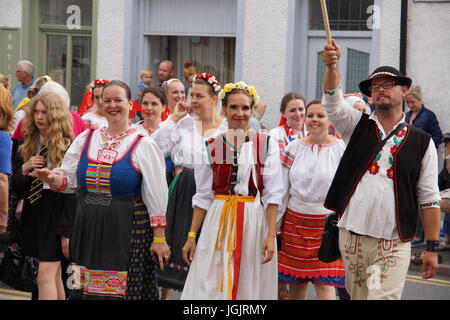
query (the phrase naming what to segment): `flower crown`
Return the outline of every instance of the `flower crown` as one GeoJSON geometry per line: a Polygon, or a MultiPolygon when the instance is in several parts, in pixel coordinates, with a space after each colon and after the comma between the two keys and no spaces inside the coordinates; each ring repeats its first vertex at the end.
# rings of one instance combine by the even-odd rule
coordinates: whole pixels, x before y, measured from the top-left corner
{"type": "Polygon", "coordinates": [[[219,92],[221,89],[220,84],[214,76],[208,73],[201,73],[196,76],[195,80],[200,79],[202,79],[206,81],[212,86],[215,93],[219,92]]]}
{"type": "Polygon", "coordinates": [[[93,89],[98,86],[105,86],[110,82],[107,80],[101,79],[97,79],[92,82],[91,87],[93,89]]]}
{"type": "Polygon", "coordinates": [[[251,96],[255,105],[258,104],[260,98],[259,97],[255,88],[254,87],[249,85],[242,81],[238,81],[240,82],[226,84],[219,94],[219,99],[222,100],[225,98],[226,94],[232,91],[232,90],[239,89],[246,90],[251,96]]]}

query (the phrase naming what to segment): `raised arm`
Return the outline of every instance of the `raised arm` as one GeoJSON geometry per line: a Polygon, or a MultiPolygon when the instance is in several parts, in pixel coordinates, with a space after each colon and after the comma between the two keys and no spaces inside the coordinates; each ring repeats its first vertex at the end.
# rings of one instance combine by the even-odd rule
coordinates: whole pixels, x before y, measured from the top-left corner
{"type": "Polygon", "coordinates": [[[324,45],[323,57],[323,61],[326,66],[324,74],[323,87],[324,91],[322,103],[332,124],[341,135],[344,140],[347,144],[362,115],[362,113],[350,106],[344,99],[341,84],[339,60],[341,56],[341,50],[334,39],[332,41],[332,45],[324,45]],[[335,68],[330,67],[335,64],[335,68]]]}

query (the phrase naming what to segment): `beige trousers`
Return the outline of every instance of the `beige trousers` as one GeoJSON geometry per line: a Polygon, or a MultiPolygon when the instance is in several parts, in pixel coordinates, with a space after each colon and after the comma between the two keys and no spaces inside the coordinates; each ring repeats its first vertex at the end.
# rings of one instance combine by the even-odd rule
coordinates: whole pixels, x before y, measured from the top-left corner
{"type": "Polygon", "coordinates": [[[406,279],[410,261],[411,253],[411,247],[410,242],[403,242],[399,239],[391,240],[378,239],[366,236],[359,236],[350,234],[346,229],[340,228],[339,237],[339,245],[345,269],[345,280],[346,288],[352,300],[400,300],[406,279]]]}

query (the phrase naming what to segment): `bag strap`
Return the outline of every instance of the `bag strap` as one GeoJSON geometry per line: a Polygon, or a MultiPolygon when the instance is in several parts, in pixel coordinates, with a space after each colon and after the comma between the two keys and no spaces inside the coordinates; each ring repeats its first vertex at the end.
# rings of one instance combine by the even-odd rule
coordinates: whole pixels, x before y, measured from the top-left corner
{"type": "Polygon", "coordinates": [[[375,154],[379,153],[389,139],[394,135],[407,126],[407,123],[405,122],[401,123],[394,129],[396,130],[391,131],[391,133],[377,145],[374,147],[371,153],[372,155],[375,154]]]}

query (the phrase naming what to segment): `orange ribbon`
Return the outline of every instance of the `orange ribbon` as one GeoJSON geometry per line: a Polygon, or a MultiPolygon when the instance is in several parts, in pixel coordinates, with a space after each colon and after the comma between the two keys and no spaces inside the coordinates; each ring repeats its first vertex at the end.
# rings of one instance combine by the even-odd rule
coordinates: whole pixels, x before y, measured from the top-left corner
{"type": "MultiPolygon", "coordinates": [[[[244,213],[245,203],[254,202],[255,197],[249,196],[225,195],[216,195],[214,199],[225,201],[224,205],[221,212],[219,228],[216,240],[215,249],[217,251],[221,251],[223,247],[223,243],[226,236],[228,233],[227,242],[227,251],[228,253],[227,266],[228,299],[232,300],[236,300],[240,270],[240,266],[242,247],[244,213]],[[234,273],[232,266],[234,260],[234,273]]],[[[220,291],[223,292],[224,280],[224,270],[222,270],[221,284],[220,291]]]]}

